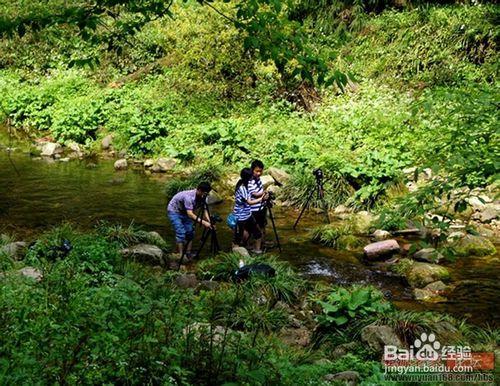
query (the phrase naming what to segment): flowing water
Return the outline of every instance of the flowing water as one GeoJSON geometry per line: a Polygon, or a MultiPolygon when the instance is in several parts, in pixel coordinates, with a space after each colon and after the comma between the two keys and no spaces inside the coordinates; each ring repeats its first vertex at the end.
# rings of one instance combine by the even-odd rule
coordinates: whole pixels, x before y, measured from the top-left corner
{"type": "MultiPolygon", "coordinates": [[[[75,223],[82,229],[91,229],[99,219],[128,225],[132,222],[146,229],[158,231],[168,240],[173,240],[173,234],[165,215],[166,199],[164,193],[164,183],[170,177],[163,175],[154,177],[144,175],[141,170],[129,170],[115,173],[112,160],[95,162],[75,160],[68,162],[56,162],[52,160],[34,159],[20,149],[11,153],[11,161],[7,155],[5,144],[0,150],[0,231],[16,235],[18,239],[33,239],[41,232],[64,221],[75,223]]],[[[412,298],[411,291],[400,278],[389,273],[383,264],[368,265],[355,253],[338,251],[311,243],[307,237],[309,229],[323,222],[321,215],[306,213],[295,232],[292,227],[298,211],[275,207],[274,212],[278,232],[283,249],[279,258],[289,261],[308,278],[341,284],[358,283],[370,283],[382,289],[398,307],[406,309],[444,311],[460,317],[468,317],[472,322],[499,326],[500,314],[496,303],[500,288],[498,277],[500,262],[498,256],[480,259],[468,258],[449,265],[453,282],[457,285],[446,303],[432,304],[415,302],[412,298]]],[[[226,251],[230,248],[232,233],[223,222],[218,227],[218,234],[222,248],[226,251]]],[[[231,202],[226,200],[224,203],[213,207],[213,212],[220,214],[224,219],[231,210],[231,202]]],[[[268,239],[274,237],[269,226],[268,239]]]]}

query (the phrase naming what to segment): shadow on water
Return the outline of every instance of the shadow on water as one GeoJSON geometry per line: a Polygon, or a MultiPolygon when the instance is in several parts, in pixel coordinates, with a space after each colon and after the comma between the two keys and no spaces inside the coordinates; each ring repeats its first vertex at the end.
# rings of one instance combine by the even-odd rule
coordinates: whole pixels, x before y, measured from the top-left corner
{"type": "MultiPolygon", "coordinates": [[[[83,161],[58,162],[33,159],[19,151],[11,155],[21,176],[17,176],[3,148],[0,152],[0,231],[16,234],[18,238],[30,238],[52,226],[68,221],[76,224],[83,229],[92,228],[99,219],[128,225],[131,221],[149,230],[156,230],[169,240],[174,238],[165,214],[166,200],[163,187],[168,176],[148,177],[138,170],[115,172],[112,161],[101,161],[96,164],[90,164],[83,161]]],[[[459,261],[452,266],[452,278],[457,284],[448,302],[439,304],[424,304],[413,301],[411,291],[400,279],[377,265],[368,266],[354,253],[337,251],[311,243],[308,237],[308,230],[324,221],[320,215],[305,215],[296,232],[291,228],[298,213],[293,210],[274,207],[274,212],[283,250],[280,257],[292,263],[307,278],[338,284],[361,283],[372,284],[382,289],[399,307],[409,309],[445,311],[460,317],[467,316],[472,322],[498,324],[500,317],[496,302],[500,287],[497,278],[500,259],[459,261]]],[[[232,233],[224,222],[218,225],[218,234],[223,249],[228,250],[231,243],[232,233]]],[[[227,202],[212,209],[224,218],[231,210],[231,202],[227,202]]],[[[269,228],[268,239],[273,236],[269,228]]]]}

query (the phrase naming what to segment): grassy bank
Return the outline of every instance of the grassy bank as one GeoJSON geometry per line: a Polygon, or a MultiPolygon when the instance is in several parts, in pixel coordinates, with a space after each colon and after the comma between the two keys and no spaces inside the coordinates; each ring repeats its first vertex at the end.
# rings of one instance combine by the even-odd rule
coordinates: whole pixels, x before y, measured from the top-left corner
{"type": "MultiPolygon", "coordinates": [[[[58,227],[40,236],[15,259],[1,250],[0,306],[1,357],[9,359],[0,361],[0,378],[3,383],[84,383],[238,384],[270,384],[291,385],[330,384],[326,375],[346,371],[356,372],[361,384],[384,384],[379,350],[359,334],[367,325],[388,326],[403,344],[410,344],[423,332],[435,332],[441,343],[469,345],[476,351],[491,351],[498,345],[498,330],[475,327],[445,315],[399,311],[375,288],[362,286],[334,287],[308,284],[287,264],[265,255],[260,261],[273,265],[277,276],[270,278],[256,276],[239,283],[230,280],[241,256],[226,253],[190,266],[190,275],[125,256],[119,251],[144,239],[144,231],[102,224],[93,232],[81,233],[66,225],[58,227]],[[59,248],[64,240],[71,245],[70,251],[59,248]]],[[[2,236],[0,247],[10,241],[2,236]]]]}

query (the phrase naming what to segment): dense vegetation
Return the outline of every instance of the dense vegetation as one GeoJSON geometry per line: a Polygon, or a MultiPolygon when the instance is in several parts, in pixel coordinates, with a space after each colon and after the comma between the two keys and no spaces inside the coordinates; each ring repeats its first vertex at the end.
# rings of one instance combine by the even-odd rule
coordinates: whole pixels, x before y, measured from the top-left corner
{"type": "MultiPolygon", "coordinates": [[[[181,286],[182,272],[160,270],[144,263],[123,258],[118,249],[143,238],[145,233],[133,227],[125,228],[100,223],[94,232],[81,233],[66,224],[42,235],[31,245],[22,261],[15,261],[0,251],[2,274],[0,282],[0,378],[4,384],[75,384],[79,383],[176,384],[250,384],[312,385],[329,384],[321,379],[325,374],[348,370],[359,372],[367,385],[382,383],[379,354],[356,342],[361,328],[373,322],[394,326],[403,341],[411,342],[423,331],[442,331],[442,342],[471,344],[475,350],[491,350],[498,342],[498,331],[477,328],[449,317],[430,313],[401,312],[393,308],[380,291],[372,287],[343,287],[314,286],[305,282],[286,264],[267,256],[256,259],[273,265],[278,273],[273,279],[255,276],[239,284],[230,280],[241,256],[225,254],[201,262],[195,271],[199,279],[218,279],[217,287],[199,285],[191,288],[181,286]],[[283,342],[283,330],[295,324],[312,325],[318,323],[313,339],[314,349],[306,349],[283,342]],[[18,270],[27,264],[42,275],[37,279],[21,275],[18,270]],[[350,342],[349,354],[335,355],[333,348],[350,342]],[[72,245],[70,253],[62,253],[57,248],[64,239],[72,245]]],[[[0,239],[0,246],[9,240],[0,239]]]]}
{"type": "MultiPolygon", "coordinates": [[[[292,178],[279,198],[296,206],[305,202],[308,187],[314,184],[313,168],[324,169],[329,210],[341,205],[381,212],[376,228],[395,230],[435,212],[447,199],[452,204],[439,212],[445,219],[465,211],[470,190],[493,185],[498,177],[499,29],[500,7],[491,1],[288,0],[210,1],[54,1],[0,2],[0,123],[31,139],[48,137],[65,145],[77,143],[89,154],[100,151],[101,140],[112,132],[114,149],[134,158],[172,157],[178,160],[178,170],[197,168],[188,178],[170,180],[165,189],[168,196],[203,179],[217,180],[225,173],[235,173],[255,157],[291,172],[292,178]],[[436,178],[410,193],[404,183],[403,169],[416,166],[415,175],[429,167],[436,178]]],[[[180,275],[124,258],[118,250],[133,243],[148,242],[168,251],[166,243],[136,229],[102,224],[86,235],[64,226],[39,237],[21,262],[0,253],[0,383],[13,384],[53,383],[194,384],[320,384],[323,375],[346,370],[358,371],[366,384],[381,384],[380,356],[359,342],[359,330],[372,322],[391,325],[406,344],[425,330],[454,330],[453,336],[442,336],[443,343],[470,343],[478,350],[493,350],[498,344],[498,330],[481,330],[444,315],[398,311],[375,287],[325,287],[304,282],[289,266],[265,256],[279,272],[272,281],[257,277],[238,285],[230,280],[240,257],[228,253],[200,263],[195,272],[199,279],[217,279],[217,290],[180,289],[176,281],[180,275]],[[315,326],[312,344],[307,350],[286,345],[278,334],[292,324],[296,315],[307,328],[315,326]],[[28,264],[44,274],[40,282],[18,275],[18,270],[28,264]],[[64,259],[53,251],[66,238],[74,247],[64,259]],[[334,357],[334,347],[355,342],[348,354],[334,357]]],[[[312,233],[315,241],[339,249],[359,249],[358,225],[346,222],[340,227],[322,227],[312,233]]]]}
{"type": "MultiPolygon", "coordinates": [[[[111,50],[102,40],[86,39],[70,23],[26,31],[0,40],[2,49],[0,85],[2,120],[37,137],[48,135],[63,143],[76,142],[92,148],[98,139],[111,132],[115,134],[115,146],[135,156],[160,154],[177,158],[187,164],[211,161],[235,169],[257,156],[267,163],[299,171],[321,166],[327,170],[339,196],[332,204],[351,195],[353,204],[370,207],[386,194],[388,188],[401,180],[401,169],[410,166],[430,167],[450,175],[454,185],[483,186],[492,182],[497,172],[496,125],[498,114],[498,55],[497,6],[486,3],[466,5],[425,6],[383,10],[384,4],[376,2],[366,10],[346,1],[341,8],[351,16],[331,32],[326,28],[329,12],[335,13],[339,2],[325,2],[317,5],[325,12],[318,15],[305,5],[290,8],[290,18],[300,18],[316,56],[328,58],[329,75],[350,74],[351,80],[341,95],[338,87],[315,88],[298,80],[286,89],[274,63],[253,55],[238,28],[208,7],[189,3],[172,5],[173,18],[167,17],[148,22],[116,50],[111,50]],[[76,65],[85,58],[92,58],[90,66],[76,65]],[[366,16],[368,11],[382,12],[376,16],[366,16]]],[[[237,3],[220,3],[221,10],[230,14],[238,9],[237,3]]]]}

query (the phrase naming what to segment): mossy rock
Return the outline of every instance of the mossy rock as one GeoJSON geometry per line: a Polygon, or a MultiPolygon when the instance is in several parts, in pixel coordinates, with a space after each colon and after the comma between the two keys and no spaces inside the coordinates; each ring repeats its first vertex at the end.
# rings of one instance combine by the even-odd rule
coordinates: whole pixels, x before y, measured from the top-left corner
{"type": "Polygon", "coordinates": [[[450,277],[448,269],[436,264],[418,262],[408,259],[401,259],[392,269],[393,271],[405,277],[411,287],[417,288],[421,288],[436,281],[447,281],[450,277]]]}
{"type": "Polygon", "coordinates": [[[454,251],[457,256],[468,256],[472,255],[477,256],[484,256],[491,255],[496,253],[496,249],[492,242],[484,237],[469,234],[464,237],[458,239],[450,243],[450,247],[452,247],[454,251]]]}
{"type": "Polygon", "coordinates": [[[421,288],[433,282],[438,281],[446,281],[450,279],[449,271],[444,267],[435,264],[416,262],[414,262],[408,270],[405,276],[408,282],[412,287],[417,288],[421,288]]]}

